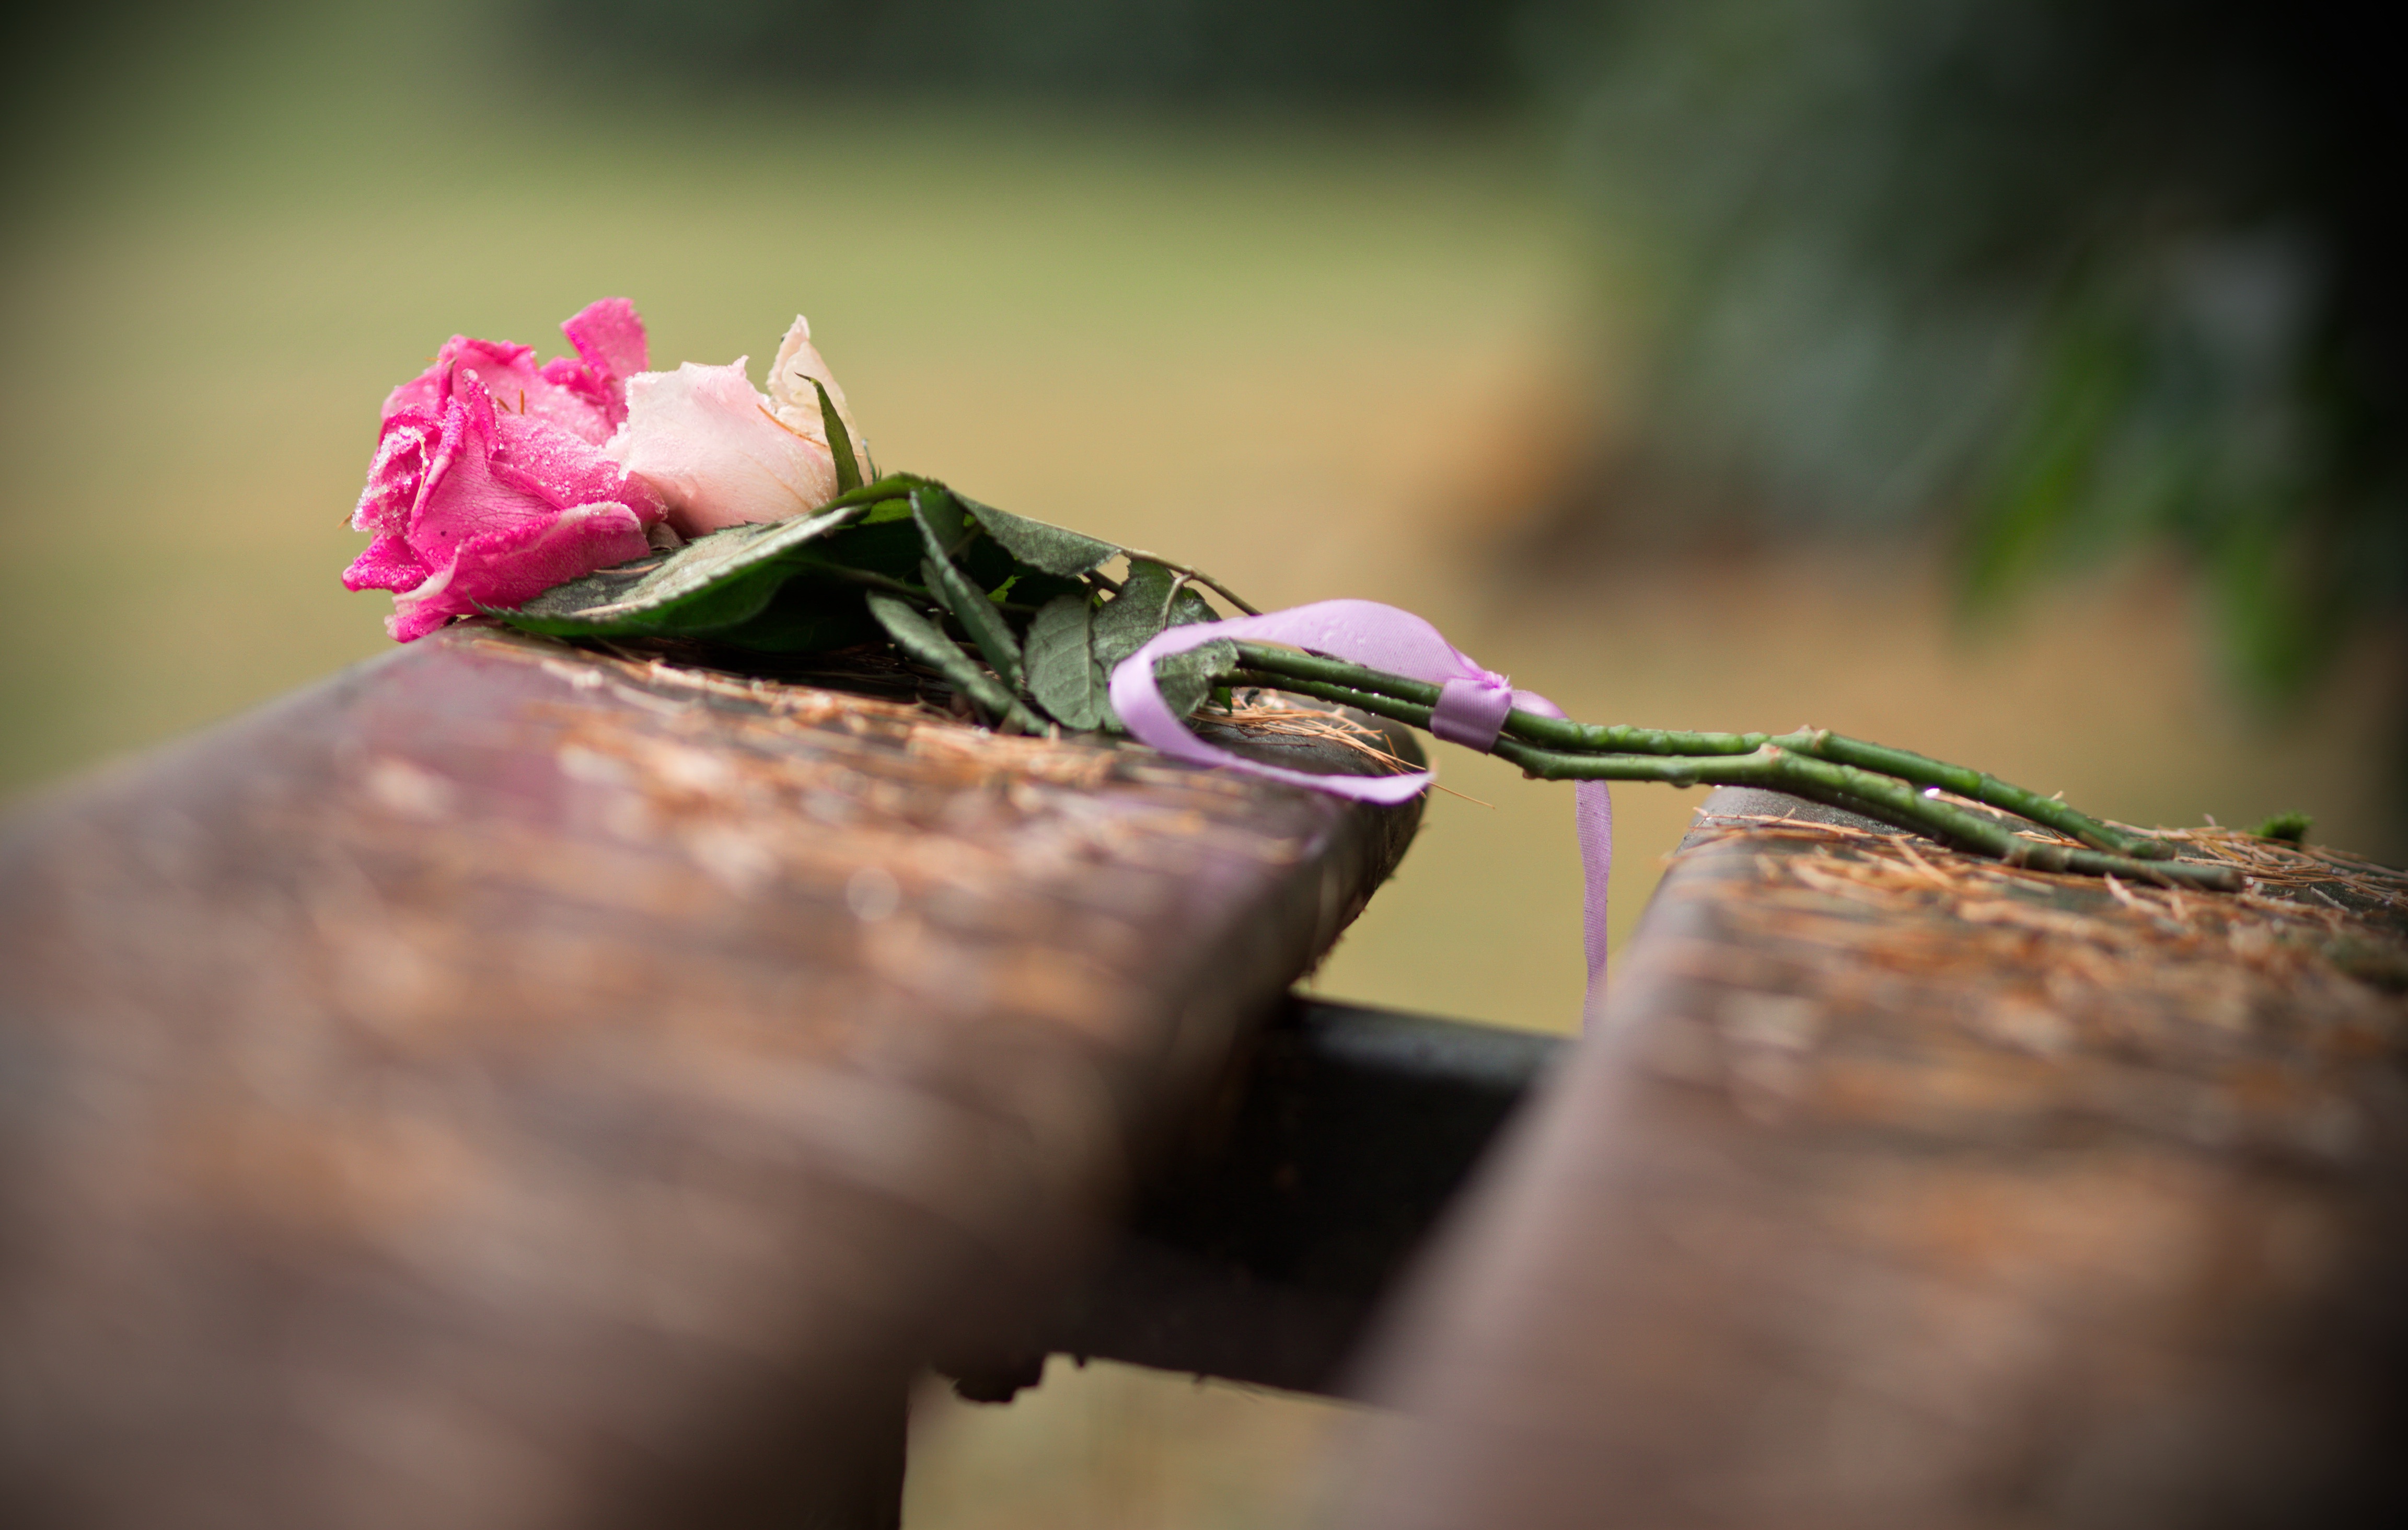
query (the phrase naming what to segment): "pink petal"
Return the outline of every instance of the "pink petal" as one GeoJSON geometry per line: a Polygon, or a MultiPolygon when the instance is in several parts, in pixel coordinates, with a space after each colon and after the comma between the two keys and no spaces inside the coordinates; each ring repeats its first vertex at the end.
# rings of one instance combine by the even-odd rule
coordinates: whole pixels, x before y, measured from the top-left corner
{"type": "Polygon", "coordinates": [[[439,414],[452,397],[451,378],[456,366],[464,357],[498,376],[510,372],[515,366],[531,366],[532,348],[505,342],[484,340],[455,334],[439,348],[435,358],[424,372],[394,389],[385,401],[382,413],[387,422],[403,413],[439,414]]]}
{"type": "MultiPolygon", "coordinates": [[[[492,396],[497,409],[541,422],[598,445],[608,440],[615,426],[595,390],[588,385],[566,385],[532,363],[532,352],[523,347],[512,347],[520,354],[507,361],[466,353],[454,359],[450,381],[451,394],[457,396],[463,378],[473,378],[492,396]]],[[[471,347],[485,344],[471,340],[471,347]]]]}
{"type": "Polygon", "coordinates": [[[410,592],[398,595],[387,629],[397,642],[410,642],[439,628],[452,616],[474,614],[482,607],[514,607],[544,590],[598,570],[644,556],[651,550],[635,512],[618,502],[577,505],[541,521],[530,521],[478,533],[460,543],[449,567],[410,592]]]}
{"type": "Polygon", "coordinates": [[[344,570],[342,581],[347,590],[385,589],[403,593],[419,587],[429,576],[430,571],[401,535],[388,532],[377,535],[359,557],[344,570]]]}
{"type": "Polygon", "coordinates": [[[496,415],[496,448],[487,465],[496,482],[538,496],[556,508],[603,501],[615,501],[628,505],[647,527],[662,519],[666,508],[643,481],[635,478],[601,448],[531,418],[504,413],[496,415]]]}
{"type": "Polygon", "coordinates": [[[628,379],[646,369],[648,363],[648,341],[645,328],[631,301],[622,297],[606,297],[590,304],[560,326],[586,368],[614,392],[628,379]]]}
{"type": "Polygon", "coordinates": [[[441,438],[433,454],[406,532],[412,547],[429,567],[444,568],[453,560],[459,548],[479,536],[528,524],[549,524],[561,508],[538,490],[494,475],[493,459],[500,443],[501,429],[493,400],[466,370],[455,379],[455,396],[446,409],[441,438]]]}
{"type": "Polygon", "coordinates": [[[398,533],[406,528],[408,512],[415,503],[433,452],[440,435],[439,416],[432,412],[408,411],[388,417],[370,468],[366,487],[351,522],[355,529],[398,533]]]}
{"type": "MultiPolygon", "coordinates": [[[[544,381],[583,401],[613,432],[625,417],[624,384],[601,381],[581,360],[565,355],[547,362],[539,372],[544,381]]],[[[581,439],[591,439],[591,432],[580,432],[581,439]]]]}
{"type": "Polygon", "coordinates": [[[395,387],[388,396],[382,407],[381,417],[388,422],[406,414],[438,414],[445,400],[443,380],[447,368],[438,363],[418,376],[395,387]]]}
{"type": "Polygon", "coordinates": [[[669,524],[689,539],[730,525],[784,519],[816,509],[836,496],[837,481],[833,458],[825,445],[797,435],[768,414],[768,401],[750,385],[742,359],[723,368],[685,364],[673,373],[643,372],[628,381],[628,422],[609,442],[609,453],[667,502],[669,524]]]}

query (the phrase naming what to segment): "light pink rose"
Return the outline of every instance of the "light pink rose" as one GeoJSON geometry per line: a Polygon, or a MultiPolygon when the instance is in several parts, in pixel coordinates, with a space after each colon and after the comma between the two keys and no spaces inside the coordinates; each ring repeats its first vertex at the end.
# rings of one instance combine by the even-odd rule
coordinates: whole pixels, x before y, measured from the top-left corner
{"type": "Polygon", "coordinates": [[[646,362],[645,332],[631,304],[612,297],[591,305],[562,325],[578,354],[536,367],[531,347],[454,336],[425,373],[395,389],[385,403],[380,443],[352,525],[373,534],[370,545],[343,575],[347,588],[394,590],[396,606],[386,626],[396,641],[409,642],[482,606],[513,606],[553,585],[646,553],[646,528],[661,519],[665,508],[648,484],[632,477],[601,448],[627,417],[626,382],[646,362]]]}
{"type": "Polygon", "coordinates": [[[827,440],[818,397],[810,382],[815,378],[827,391],[856,454],[857,462],[865,472],[868,471],[867,441],[852,415],[846,395],[812,342],[808,319],[799,313],[782,340],[770,372],[769,392],[772,408],[781,422],[824,445],[827,440]]]}
{"type": "Polygon", "coordinates": [[[808,323],[799,315],[781,348],[767,397],[751,386],[744,357],[725,366],[683,365],[675,372],[642,372],[627,382],[627,418],[607,449],[629,472],[651,485],[667,505],[669,525],[689,538],[739,523],[778,521],[819,509],[838,493],[836,468],[810,377],[825,383],[858,453],[864,449],[840,392],[810,341],[808,323]]]}

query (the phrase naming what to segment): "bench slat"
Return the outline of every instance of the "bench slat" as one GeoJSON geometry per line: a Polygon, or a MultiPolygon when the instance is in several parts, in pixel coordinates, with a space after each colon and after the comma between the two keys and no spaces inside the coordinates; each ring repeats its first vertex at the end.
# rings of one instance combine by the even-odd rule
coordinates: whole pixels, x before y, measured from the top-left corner
{"type": "Polygon", "coordinates": [[[911,705],[595,656],[538,640],[457,627],[249,717],[23,807],[0,839],[0,1384],[11,1524],[472,1527],[778,1522],[805,1507],[836,1523],[876,1523],[899,1471],[899,1398],[924,1357],[1018,1331],[1099,1240],[1136,1176],[1226,1068],[1234,1047],[1395,867],[1418,810],[1371,810],[1091,742],[998,738],[911,705]]]}
{"type": "Polygon", "coordinates": [[[2290,892],[2309,913],[1974,866],[1773,793],[1717,792],[1703,821],[1643,919],[1603,1016],[1477,1176],[1426,1277],[1390,1328],[1373,1393],[1402,1410],[1371,1444],[1351,1523],[1397,1530],[1445,1527],[2194,1525],[2398,1523],[2405,1495],[2394,1460],[2408,1366],[2408,1090],[2401,1086],[2400,909],[2343,878],[2290,892]]]}

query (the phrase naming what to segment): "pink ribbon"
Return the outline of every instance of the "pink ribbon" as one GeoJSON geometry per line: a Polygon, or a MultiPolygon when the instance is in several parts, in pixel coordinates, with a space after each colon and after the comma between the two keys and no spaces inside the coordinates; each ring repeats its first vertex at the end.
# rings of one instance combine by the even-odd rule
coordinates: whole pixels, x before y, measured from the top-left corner
{"type": "MultiPolygon", "coordinates": [[[[1495,744],[1512,709],[1558,719],[1566,715],[1543,697],[1512,686],[1452,646],[1431,624],[1401,609],[1368,600],[1335,599],[1259,615],[1168,628],[1115,668],[1109,684],[1111,702],[1133,736],[1168,755],[1356,801],[1389,805],[1408,801],[1430,786],[1435,772],[1416,772],[1383,776],[1312,773],[1262,763],[1205,742],[1190,731],[1163,700],[1154,672],[1156,661],[1220,639],[1266,640],[1440,686],[1429,729],[1436,737],[1485,753],[1495,744]]],[[[1592,1005],[1602,991],[1606,957],[1608,887],[1612,857],[1612,806],[1607,782],[1576,783],[1575,813],[1584,871],[1584,935],[1592,1005]]]]}

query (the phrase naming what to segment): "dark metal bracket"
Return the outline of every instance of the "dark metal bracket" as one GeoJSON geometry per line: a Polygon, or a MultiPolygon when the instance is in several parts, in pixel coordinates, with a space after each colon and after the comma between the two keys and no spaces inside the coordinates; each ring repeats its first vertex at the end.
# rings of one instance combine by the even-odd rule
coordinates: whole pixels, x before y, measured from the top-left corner
{"type": "Polygon", "coordinates": [[[1519,1104],[1568,1044],[1554,1036],[1291,997],[1247,1053],[1211,1124],[1144,1191],[1119,1245],[1015,1358],[944,1366],[970,1400],[1002,1402],[1040,1378],[1044,1354],[1064,1352],[1327,1395],[1349,1396],[1349,1364],[1378,1307],[1519,1104]]]}

